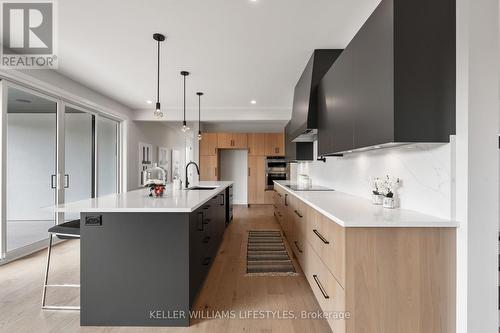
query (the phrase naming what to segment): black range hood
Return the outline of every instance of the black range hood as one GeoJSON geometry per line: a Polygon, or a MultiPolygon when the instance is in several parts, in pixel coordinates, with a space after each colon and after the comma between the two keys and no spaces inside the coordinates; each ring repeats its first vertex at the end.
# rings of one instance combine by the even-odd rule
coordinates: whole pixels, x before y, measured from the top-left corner
{"type": "Polygon", "coordinates": [[[292,117],[289,127],[289,138],[295,142],[311,142],[316,140],[318,124],[318,109],[317,92],[319,83],[329,69],[342,52],[342,49],[315,49],[295,87],[293,104],[292,117]]]}
{"type": "Polygon", "coordinates": [[[382,0],[378,6],[322,79],[318,87],[318,156],[324,156],[389,147],[410,143],[447,143],[455,132],[456,66],[456,0],[382,0]]]}

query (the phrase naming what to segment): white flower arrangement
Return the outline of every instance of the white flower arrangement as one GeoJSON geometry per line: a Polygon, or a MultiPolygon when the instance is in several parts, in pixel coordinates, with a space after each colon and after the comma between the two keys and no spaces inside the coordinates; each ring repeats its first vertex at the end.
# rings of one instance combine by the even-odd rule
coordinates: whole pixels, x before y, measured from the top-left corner
{"type": "Polygon", "coordinates": [[[384,186],[384,180],[378,177],[374,177],[371,182],[372,190],[373,195],[379,195],[383,194],[381,192],[384,186]]]}
{"type": "Polygon", "coordinates": [[[382,181],[381,190],[380,192],[384,197],[389,198],[393,198],[397,188],[400,186],[400,179],[389,175],[386,175],[385,179],[382,181]]]}

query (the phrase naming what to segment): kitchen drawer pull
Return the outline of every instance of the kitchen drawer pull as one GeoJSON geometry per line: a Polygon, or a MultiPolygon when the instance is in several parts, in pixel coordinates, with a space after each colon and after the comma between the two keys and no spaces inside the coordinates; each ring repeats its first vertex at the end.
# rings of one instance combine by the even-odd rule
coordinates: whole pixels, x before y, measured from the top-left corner
{"type": "Polygon", "coordinates": [[[323,295],[325,299],[329,299],[330,298],[329,296],[324,289],[320,281],[319,280],[317,275],[313,275],[313,277],[320,290],[323,295]]]}
{"type": "Polygon", "coordinates": [[[316,229],[313,229],[313,231],[318,237],[319,238],[323,241],[324,244],[329,244],[329,241],[324,238],[316,229]]]}
{"type": "Polygon", "coordinates": [[[221,194],[220,198],[221,198],[220,206],[224,206],[225,204],[225,194],[221,194]]]}
{"type": "Polygon", "coordinates": [[[205,257],[202,263],[205,267],[206,266],[210,264],[209,263],[211,262],[211,257],[205,257]]]}
{"type": "Polygon", "coordinates": [[[295,214],[301,218],[303,218],[303,214],[302,216],[298,211],[299,210],[294,210],[295,214]]]}
{"type": "Polygon", "coordinates": [[[299,248],[298,243],[297,241],[294,241],[294,243],[296,247],[300,254],[301,253],[304,252],[299,248]]]}
{"type": "Polygon", "coordinates": [[[203,212],[199,212],[198,215],[198,224],[197,222],[198,226],[198,231],[204,231],[204,224],[203,222],[204,218],[204,214],[203,212]],[[200,220],[201,222],[201,227],[200,224],[200,220]]]}
{"type": "Polygon", "coordinates": [[[287,197],[288,199],[288,194],[285,194],[285,206],[288,206],[287,197]]]}
{"type": "Polygon", "coordinates": [[[208,243],[210,241],[211,237],[210,236],[206,236],[203,240],[203,243],[208,243]]]}

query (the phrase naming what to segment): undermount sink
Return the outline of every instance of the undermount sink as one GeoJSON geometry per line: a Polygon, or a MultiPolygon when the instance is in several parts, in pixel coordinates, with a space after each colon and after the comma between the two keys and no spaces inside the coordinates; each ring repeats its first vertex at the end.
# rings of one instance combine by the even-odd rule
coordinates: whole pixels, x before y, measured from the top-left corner
{"type": "Polygon", "coordinates": [[[218,187],[202,186],[194,186],[187,189],[190,190],[213,190],[217,188],[218,187]]]}

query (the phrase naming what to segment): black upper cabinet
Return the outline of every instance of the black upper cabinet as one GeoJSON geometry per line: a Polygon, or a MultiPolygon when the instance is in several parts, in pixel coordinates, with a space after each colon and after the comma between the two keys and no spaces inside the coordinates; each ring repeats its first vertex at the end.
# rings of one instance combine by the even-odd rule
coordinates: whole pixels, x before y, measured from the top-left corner
{"type": "Polygon", "coordinates": [[[378,6],[323,78],[318,88],[318,155],[328,155],[366,147],[390,143],[423,142],[449,142],[449,136],[455,132],[455,0],[430,1],[383,0],[378,6]]]}
{"type": "Polygon", "coordinates": [[[291,136],[290,129],[291,121],[285,126],[285,157],[286,161],[292,163],[300,161],[312,161],[314,156],[313,155],[313,142],[292,142],[293,138],[291,136]]]}
{"type": "Polygon", "coordinates": [[[289,129],[290,134],[290,138],[295,139],[312,130],[316,132],[318,123],[317,114],[317,89],[320,82],[323,77],[337,58],[341,54],[342,50],[334,49],[316,49],[313,53],[295,87],[294,94],[292,117],[289,129]]]}

